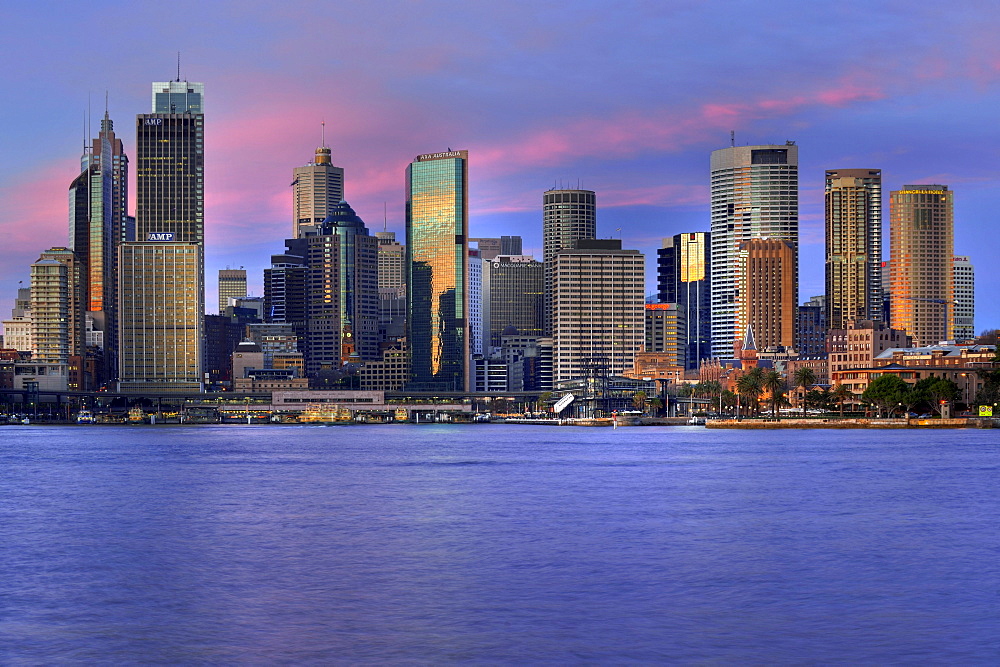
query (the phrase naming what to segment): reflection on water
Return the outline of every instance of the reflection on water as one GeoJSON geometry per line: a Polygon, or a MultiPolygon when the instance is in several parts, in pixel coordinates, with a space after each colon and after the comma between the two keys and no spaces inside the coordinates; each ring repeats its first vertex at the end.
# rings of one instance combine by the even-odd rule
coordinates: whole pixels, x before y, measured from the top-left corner
{"type": "Polygon", "coordinates": [[[0,429],[0,652],[3,662],[95,661],[212,663],[249,662],[804,662],[993,662],[1000,617],[996,480],[1000,471],[1000,440],[990,431],[912,432],[710,432],[700,428],[581,429],[525,426],[388,425],[355,427],[13,427],[0,429]]]}

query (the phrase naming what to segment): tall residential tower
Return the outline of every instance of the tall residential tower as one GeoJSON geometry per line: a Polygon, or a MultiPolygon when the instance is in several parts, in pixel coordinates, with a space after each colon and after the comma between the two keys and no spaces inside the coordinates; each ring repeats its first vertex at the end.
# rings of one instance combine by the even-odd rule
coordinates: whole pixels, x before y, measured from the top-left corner
{"type": "Polygon", "coordinates": [[[882,320],[882,216],[881,171],[873,169],[842,169],[825,171],[825,246],[826,320],[828,328],[845,329],[850,320],[882,320]]]}

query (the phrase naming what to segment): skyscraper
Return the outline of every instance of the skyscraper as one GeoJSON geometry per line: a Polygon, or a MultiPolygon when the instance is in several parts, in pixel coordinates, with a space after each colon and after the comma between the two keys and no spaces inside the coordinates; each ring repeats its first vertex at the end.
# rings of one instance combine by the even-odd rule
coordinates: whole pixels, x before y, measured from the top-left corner
{"type": "Polygon", "coordinates": [[[594,191],[553,189],[545,192],[543,196],[543,259],[545,275],[544,298],[544,327],[545,335],[552,335],[554,330],[553,315],[556,273],[555,268],[556,256],[561,250],[573,248],[576,241],[580,239],[596,239],[596,195],[594,191]]]}
{"type": "Polygon", "coordinates": [[[849,320],[882,320],[882,224],[881,171],[872,169],[842,169],[825,171],[825,226],[826,256],[825,265],[827,324],[829,328],[844,329],[849,320]]]}
{"type": "Polygon", "coordinates": [[[247,295],[247,279],[246,270],[242,269],[220,269],[218,272],[218,313],[223,314],[230,298],[245,298],[247,295]]]}
{"type": "Polygon", "coordinates": [[[954,332],[953,336],[956,341],[970,340],[976,337],[974,321],[975,313],[975,279],[974,268],[968,256],[955,256],[953,260],[954,318],[954,332]]]}
{"type": "Polygon", "coordinates": [[[120,251],[119,279],[119,391],[197,391],[202,387],[201,352],[204,309],[204,85],[199,83],[178,80],[152,83],[153,113],[137,115],[136,242],[122,244],[120,251]]]}
{"type": "Polygon", "coordinates": [[[123,392],[150,393],[167,392],[196,392],[202,389],[202,335],[204,316],[204,301],[199,278],[203,273],[201,244],[148,241],[121,244],[119,309],[121,340],[119,355],[119,390],[123,392]]]}
{"type": "Polygon", "coordinates": [[[379,329],[382,340],[396,339],[405,336],[405,310],[406,296],[405,273],[405,246],[396,241],[394,232],[384,231],[375,233],[378,240],[379,321],[379,329]]]}
{"type": "Polygon", "coordinates": [[[645,337],[645,265],[644,256],[636,250],[622,250],[620,240],[579,239],[572,248],[560,250],[555,259],[555,308],[553,314],[554,338],[554,381],[558,383],[578,378],[620,375],[633,366],[635,355],[642,349],[645,337]]]}
{"type": "MultiPolygon", "coordinates": [[[[364,222],[347,202],[341,201],[330,209],[323,223],[299,226],[300,234],[308,240],[307,262],[310,276],[308,301],[314,309],[318,307],[326,314],[336,312],[339,323],[336,333],[340,348],[338,357],[342,363],[359,360],[372,360],[378,358],[378,240],[370,234],[364,222]]],[[[307,341],[307,350],[313,350],[311,341],[307,341]]],[[[324,324],[321,330],[328,331],[324,324]]]]}
{"type": "Polygon", "coordinates": [[[470,336],[467,286],[468,268],[467,238],[468,234],[468,152],[463,150],[420,155],[406,168],[407,326],[407,337],[412,361],[410,387],[459,391],[468,390],[470,336]]]}
{"type": "Polygon", "coordinates": [[[795,251],[790,242],[773,239],[752,238],[740,244],[739,287],[741,308],[737,314],[737,330],[745,331],[751,326],[758,351],[775,346],[794,347],[797,322],[795,296],[795,251]]]}
{"type": "Polygon", "coordinates": [[[510,326],[514,326],[522,337],[541,337],[544,312],[543,296],[544,286],[543,264],[530,256],[518,255],[499,255],[492,260],[483,263],[484,319],[486,331],[486,344],[492,348],[499,348],[502,343],[503,331],[510,326]]]}
{"type": "Polygon", "coordinates": [[[332,152],[328,146],[324,145],[317,148],[312,162],[293,170],[293,219],[292,238],[299,237],[299,225],[323,222],[337,204],[344,199],[344,172],[343,168],[332,165],[332,152]]]}
{"type": "Polygon", "coordinates": [[[663,246],[658,252],[658,302],[675,304],[683,314],[676,320],[683,323],[681,344],[686,348],[682,356],[688,369],[698,368],[700,360],[711,358],[711,234],[702,232],[677,234],[663,241],[663,246]]]}
{"type": "Polygon", "coordinates": [[[949,339],[953,324],[953,233],[954,229],[953,206],[953,193],[944,185],[904,185],[902,190],[890,193],[890,280],[892,327],[903,330],[913,338],[913,345],[918,347],[930,345],[949,339]]]}
{"type": "MultiPolygon", "coordinates": [[[[740,292],[740,245],[751,238],[770,238],[788,242],[797,261],[798,239],[798,147],[792,142],[780,145],[736,146],[713,151],[711,155],[711,212],[712,340],[713,357],[728,357],[736,340],[742,340],[745,334],[738,326],[738,315],[745,306],[746,295],[740,292]]],[[[797,303],[797,285],[792,284],[791,304],[797,303]]],[[[797,265],[793,269],[793,275],[797,275],[797,265]]]]}
{"type": "Polygon", "coordinates": [[[132,239],[127,238],[128,160],[121,140],[116,137],[113,124],[106,109],[99,134],[85,150],[81,160],[82,171],[70,185],[69,193],[70,247],[80,262],[81,276],[81,300],[93,329],[100,332],[98,338],[104,351],[99,373],[102,381],[114,377],[116,361],[117,254],[120,243],[132,239]]]}

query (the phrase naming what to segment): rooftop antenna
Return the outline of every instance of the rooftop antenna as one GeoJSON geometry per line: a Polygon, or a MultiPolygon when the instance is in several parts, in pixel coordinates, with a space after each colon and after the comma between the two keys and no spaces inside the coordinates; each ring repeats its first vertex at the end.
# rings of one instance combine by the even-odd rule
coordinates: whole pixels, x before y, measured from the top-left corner
{"type": "Polygon", "coordinates": [[[325,137],[325,120],[324,118],[321,122],[321,142],[322,147],[328,147],[326,146],[325,137]]]}
{"type": "Polygon", "coordinates": [[[387,202],[384,201],[384,219],[383,232],[387,231],[387,202]]]}
{"type": "Polygon", "coordinates": [[[732,129],[730,133],[731,137],[731,147],[735,147],[735,131],[733,130],[732,129]]]}
{"type": "Polygon", "coordinates": [[[180,69],[181,71],[180,51],[178,51],[177,54],[177,77],[175,81],[180,82],[181,78],[180,69]]]}

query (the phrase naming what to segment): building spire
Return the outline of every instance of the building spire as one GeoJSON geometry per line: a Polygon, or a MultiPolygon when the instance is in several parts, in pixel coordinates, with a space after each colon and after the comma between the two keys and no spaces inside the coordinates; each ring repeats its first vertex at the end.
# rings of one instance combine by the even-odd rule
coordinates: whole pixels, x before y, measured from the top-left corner
{"type": "Polygon", "coordinates": [[[325,147],[327,147],[325,139],[325,119],[321,121],[321,147],[327,148],[325,147]]]}

